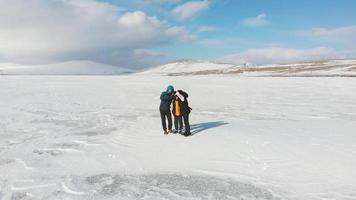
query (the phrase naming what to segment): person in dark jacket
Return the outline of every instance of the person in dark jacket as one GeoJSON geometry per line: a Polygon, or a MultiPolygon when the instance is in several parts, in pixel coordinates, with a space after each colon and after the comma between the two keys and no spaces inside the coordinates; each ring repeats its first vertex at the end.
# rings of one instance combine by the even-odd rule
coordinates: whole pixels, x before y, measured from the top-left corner
{"type": "Polygon", "coordinates": [[[169,85],[166,90],[167,91],[162,92],[160,96],[161,103],[160,104],[160,113],[162,125],[163,131],[164,129],[164,134],[168,134],[168,133],[172,132],[172,118],[170,108],[171,110],[171,105],[173,97],[174,91],[174,87],[171,85],[169,85]],[[166,118],[168,122],[168,128],[167,130],[166,118]]]}
{"type": "MultiPolygon", "coordinates": [[[[179,90],[175,93],[174,97],[175,95],[174,99],[178,97],[178,104],[173,103],[173,111],[176,111],[177,109],[177,105],[178,105],[180,109],[179,113],[181,117],[180,119],[182,119],[183,118],[185,128],[185,132],[182,134],[185,136],[190,136],[191,134],[190,130],[189,115],[191,111],[191,107],[190,109],[187,97],[188,99],[188,94],[185,92],[181,90],[179,90]]],[[[178,123],[180,121],[176,122],[178,123]]],[[[178,119],[179,121],[179,118],[177,118],[178,119]]]]}

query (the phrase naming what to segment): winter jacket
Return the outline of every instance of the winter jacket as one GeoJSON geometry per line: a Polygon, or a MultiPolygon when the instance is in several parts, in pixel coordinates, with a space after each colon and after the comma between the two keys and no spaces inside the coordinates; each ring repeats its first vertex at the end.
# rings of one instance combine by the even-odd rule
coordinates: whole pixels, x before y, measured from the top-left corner
{"type": "Polygon", "coordinates": [[[173,105],[172,114],[175,116],[182,116],[182,100],[176,96],[174,96],[173,101],[173,105]]]}
{"type": "Polygon", "coordinates": [[[170,112],[170,106],[172,102],[172,99],[173,95],[168,93],[168,92],[165,91],[161,93],[160,100],[161,100],[160,105],[160,110],[163,111],[168,112],[166,111],[170,112]]]}
{"type": "Polygon", "coordinates": [[[188,96],[189,95],[185,92],[181,90],[177,90],[179,91],[177,92],[183,96],[183,99],[177,98],[175,97],[178,95],[174,95],[173,98],[173,108],[172,112],[174,116],[181,116],[190,113],[191,109],[189,106],[188,99],[187,101],[188,96]],[[177,109],[176,105],[177,105],[176,102],[180,108],[180,112],[177,113],[177,109]]]}
{"type": "Polygon", "coordinates": [[[166,90],[167,91],[162,92],[160,96],[161,103],[160,104],[160,110],[166,112],[170,112],[170,107],[173,97],[173,93],[168,93],[171,92],[169,91],[174,92],[174,87],[171,85],[169,85],[166,90]]]}

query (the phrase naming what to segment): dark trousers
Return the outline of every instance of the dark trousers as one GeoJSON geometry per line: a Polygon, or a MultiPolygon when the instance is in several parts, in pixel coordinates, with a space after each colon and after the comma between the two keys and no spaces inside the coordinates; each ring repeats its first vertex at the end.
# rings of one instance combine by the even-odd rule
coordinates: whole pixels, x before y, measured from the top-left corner
{"type": "Polygon", "coordinates": [[[185,127],[185,131],[186,133],[190,133],[190,129],[189,118],[189,113],[185,114],[184,113],[183,118],[185,127]]]}
{"type": "Polygon", "coordinates": [[[160,110],[161,119],[162,123],[162,127],[165,132],[167,130],[166,119],[167,117],[168,123],[168,130],[171,130],[172,128],[172,117],[170,111],[164,111],[160,110]]]}
{"type": "Polygon", "coordinates": [[[183,128],[183,121],[182,116],[174,116],[174,123],[175,129],[181,131],[183,128]]]}

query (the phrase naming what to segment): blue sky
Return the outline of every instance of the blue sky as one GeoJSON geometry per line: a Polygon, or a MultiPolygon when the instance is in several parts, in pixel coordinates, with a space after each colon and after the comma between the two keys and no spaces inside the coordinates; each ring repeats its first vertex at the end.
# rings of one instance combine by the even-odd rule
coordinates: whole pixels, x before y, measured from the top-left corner
{"type": "Polygon", "coordinates": [[[332,29],[342,27],[353,26],[356,22],[356,1],[312,0],[314,1],[303,0],[299,1],[285,0],[262,1],[260,0],[232,0],[228,1],[212,1],[208,10],[204,11],[192,19],[181,22],[177,22],[169,16],[168,19],[171,23],[181,25],[188,27],[192,30],[199,26],[210,26],[217,29],[211,32],[198,34],[201,41],[208,40],[228,40],[232,42],[222,46],[214,45],[207,48],[199,42],[165,47],[161,48],[169,51],[173,54],[185,57],[210,59],[243,51],[250,48],[264,48],[273,46],[287,48],[307,49],[322,46],[342,50],[343,45],[326,41],[320,41],[314,38],[305,37],[304,32],[308,32],[315,28],[327,28],[332,29]],[[251,26],[245,25],[241,22],[248,18],[254,18],[261,14],[265,15],[266,24],[251,26]],[[205,49],[201,52],[201,48],[205,49]]]}
{"type": "Polygon", "coordinates": [[[269,63],[281,63],[323,59],[356,57],[356,49],[355,45],[356,37],[356,1],[350,0],[241,0],[91,0],[38,0],[34,2],[25,0],[5,0],[0,2],[0,13],[3,13],[0,22],[0,46],[0,62],[13,62],[27,64],[58,62],[73,60],[88,60],[126,67],[144,67],[180,59],[200,59],[223,62],[264,64],[269,63]]]}

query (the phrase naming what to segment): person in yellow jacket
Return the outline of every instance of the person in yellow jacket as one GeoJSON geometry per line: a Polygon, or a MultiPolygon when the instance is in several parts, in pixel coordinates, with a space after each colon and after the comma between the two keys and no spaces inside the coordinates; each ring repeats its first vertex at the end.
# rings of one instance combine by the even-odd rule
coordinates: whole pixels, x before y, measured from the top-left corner
{"type": "Polygon", "coordinates": [[[182,108],[181,110],[182,102],[183,98],[179,92],[176,92],[174,96],[172,104],[173,104],[173,107],[172,112],[174,117],[174,121],[175,131],[174,129],[173,133],[182,133],[183,125],[182,108]]]}
{"type": "Polygon", "coordinates": [[[191,134],[190,130],[189,115],[192,109],[189,107],[188,98],[188,94],[182,90],[178,90],[175,94],[174,93],[172,105],[173,103],[173,108],[172,112],[174,117],[175,133],[180,133],[184,135],[185,136],[190,136],[191,134]],[[184,120],[185,131],[186,132],[182,133],[183,126],[183,122],[184,120]]]}

